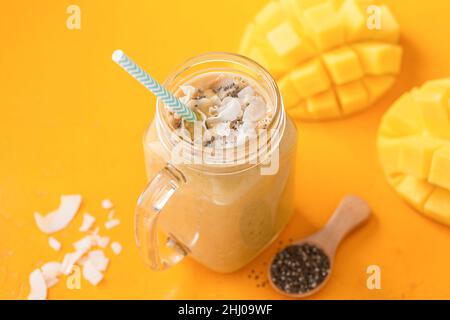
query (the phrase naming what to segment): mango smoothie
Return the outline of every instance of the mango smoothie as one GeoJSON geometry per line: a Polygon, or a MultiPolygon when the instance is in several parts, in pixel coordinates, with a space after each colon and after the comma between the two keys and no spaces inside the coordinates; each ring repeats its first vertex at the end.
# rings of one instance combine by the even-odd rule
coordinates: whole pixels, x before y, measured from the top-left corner
{"type": "MultiPolygon", "coordinates": [[[[145,134],[144,147],[147,174],[150,180],[164,169],[169,180],[177,185],[170,199],[165,201],[158,219],[158,254],[162,255],[167,250],[174,250],[180,258],[188,254],[206,267],[219,272],[232,272],[246,265],[266,247],[278,235],[288,222],[293,212],[295,154],[297,137],[294,123],[284,114],[281,99],[277,101],[278,90],[270,91],[258,80],[239,71],[222,69],[196,73],[184,79],[173,90],[179,99],[196,113],[198,120],[196,124],[186,122],[160,103],[158,107],[160,112],[145,134]],[[262,131],[272,131],[278,133],[268,138],[272,150],[261,153],[262,148],[259,143],[257,152],[249,146],[252,141],[262,140],[262,131]],[[186,147],[180,149],[188,152],[181,157],[184,161],[174,161],[173,151],[177,146],[174,141],[186,147]],[[189,155],[196,152],[192,145],[197,145],[206,155],[199,161],[189,161],[189,155]],[[267,159],[276,162],[274,172],[265,173],[263,168],[267,159]],[[242,149],[247,161],[237,161],[237,147],[242,149]],[[231,160],[222,156],[232,154],[231,160]]],[[[172,260],[169,264],[177,262],[172,260]]]]}

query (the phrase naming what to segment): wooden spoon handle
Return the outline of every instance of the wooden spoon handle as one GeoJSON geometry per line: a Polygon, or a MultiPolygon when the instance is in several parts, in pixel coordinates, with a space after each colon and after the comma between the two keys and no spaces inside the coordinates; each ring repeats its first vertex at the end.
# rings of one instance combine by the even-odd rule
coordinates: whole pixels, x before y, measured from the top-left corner
{"type": "Polygon", "coordinates": [[[369,218],[371,210],[367,203],[362,199],[353,195],[349,195],[344,198],[336,209],[323,231],[324,231],[323,237],[328,238],[327,240],[330,249],[334,250],[345,236],[369,218]]]}

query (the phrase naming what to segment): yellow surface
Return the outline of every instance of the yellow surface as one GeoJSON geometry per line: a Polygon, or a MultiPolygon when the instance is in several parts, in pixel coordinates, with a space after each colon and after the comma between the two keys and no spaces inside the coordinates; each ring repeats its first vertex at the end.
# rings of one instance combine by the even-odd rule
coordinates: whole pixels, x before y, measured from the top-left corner
{"type": "MultiPolygon", "coordinates": [[[[145,183],[143,156],[141,141],[142,135],[153,114],[155,99],[110,60],[112,50],[121,48],[161,80],[185,58],[210,50],[236,50],[248,19],[264,6],[265,0],[245,1],[231,0],[218,3],[207,1],[89,0],[79,1],[18,1],[1,1],[0,36],[2,48],[0,52],[0,292],[0,298],[26,298],[28,274],[43,262],[61,257],[63,253],[55,253],[47,246],[47,237],[38,230],[32,217],[34,211],[47,212],[57,206],[60,194],[79,193],[85,197],[82,211],[92,212],[103,222],[107,215],[100,207],[100,200],[109,196],[117,205],[117,215],[123,222],[118,228],[104,233],[121,242],[125,248],[119,257],[107,251],[112,260],[103,283],[96,288],[83,281],[81,290],[69,291],[62,282],[50,290],[49,298],[243,298],[270,299],[282,297],[267,287],[256,287],[261,279],[248,278],[248,273],[264,271],[264,264],[279,246],[278,242],[307,235],[323,226],[341,197],[351,191],[367,199],[374,211],[373,217],[367,225],[348,237],[338,252],[332,277],[327,285],[315,298],[450,298],[450,229],[418,214],[401,200],[385,180],[378,161],[375,139],[381,115],[403,92],[430,79],[442,78],[450,75],[449,13],[450,2],[440,0],[391,0],[387,2],[401,24],[404,61],[400,78],[391,92],[367,111],[354,117],[336,122],[300,124],[297,183],[297,210],[294,218],[280,238],[249,266],[234,274],[222,275],[211,272],[189,259],[174,269],[155,274],[143,265],[134,244],[132,224],[134,204],[145,183]],[[75,2],[80,5],[82,12],[82,30],[69,31],[65,25],[67,6],[75,2]],[[368,290],[366,286],[366,268],[374,264],[381,267],[381,290],[368,290]]],[[[83,217],[80,213],[68,229],[56,234],[67,250],[72,242],[80,237],[77,230],[83,217]]],[[[438,201],[444,196],[437,194],[432,198],[438,201]]],[[[430,213],[434,210],[433,202],[428,209],[430,213]]]]}
{"type": "Polygon", "coordinates": [[[402,95],[385,114],[382,119],[380,126],[378,141],[380,160],[387,178],[396,188],[397,192],[416,209],[450,226],[450,139],[448,139],[450,132],[450,78],[445,79],[432,80],[415,89],[402,95]]]}
{"type": "Polygon", "coordinates": [[[400,28],[389,7],[375,0],[272,0],[262,9],[248,25],[241,42],[240,52],[251,57],[268,69],[278,79],[282,92],[289,92],[284,96],[285,108],[292,117],[304,120],[327,120],[348,116],[369,107],[390,89],[394,83],[393,79],[400,72],[403,52],[398,43],[400,28]],[[379,16],[374,15],[373,4],[379,4],[379,16]],[[372,23],[378,19],[379,26],[372,23]],[[356,97],[349,100],[349,94],[356,97]],[[372,79],[379,80],[375,85],[372,79]],[[374,28],[369,29],[368,24],[374,28]],[[304,107],[305,102],[309,107],[304,107]]]}

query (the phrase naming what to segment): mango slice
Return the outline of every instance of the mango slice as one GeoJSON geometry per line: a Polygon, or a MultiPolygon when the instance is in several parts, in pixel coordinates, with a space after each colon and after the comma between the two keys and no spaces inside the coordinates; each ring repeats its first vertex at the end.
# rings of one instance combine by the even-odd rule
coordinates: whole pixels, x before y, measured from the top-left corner
{"type": "Polygon", "coordinates": [[[262,64],[277,80],[281,89],[286,109],[294,117],[305,120],[321,120],[339,118],[356,113],[369,107],[384,95],[393,85],[401,67],[403,49],[398,45],[399,27],[390,9],[376,0],[272,0],[256,15],[245,31],[241,43],[240,52],[262,64]],[[299,113],[297,106],[302,106],[299,113]]]}
{"type": "Polygon", "coordinates": [[[420,88],[416,88],[400,97],[385,114],[380,125],[378,136],[378,148],[381,165],[389,182],[403,199],[420,212],[442,223],[450,225],[450,128],[449,124],[450,116],[449,110],[450,84],[450,79],[429,81],[420,88]]]}

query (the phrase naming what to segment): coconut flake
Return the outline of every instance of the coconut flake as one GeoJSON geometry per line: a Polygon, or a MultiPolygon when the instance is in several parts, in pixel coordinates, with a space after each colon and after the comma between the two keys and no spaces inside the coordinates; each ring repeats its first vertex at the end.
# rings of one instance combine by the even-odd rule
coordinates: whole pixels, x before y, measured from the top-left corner
{"type": "Polygon", "coordinates": [[[96,227],[92,232],[93,235],[98,235],[100,228],[98,227],[96,227]]]}
{"type": "Polygon", "coordinates": [[[52,236],[51,235],[48,239],[49,246],[56,251],[60,251],[61,247],[62,247],[60,242],[55,238],[52,236]]]}
{"type": "Polygon", "coordinates": [[[62,264],[58,262],[54,261],[52,261],[44,264],[41,268],[44,279],[50,278],[54,278],[60,276],[62,273],[62,264]]]}
{"type": "Polygon", "coordinates": [[[72,271],[72,267],[85,255],[88,250],[86,249],[82,249],[84,250],[78,250],[74,252],[66,254],[64,257],[62,265],[62,273],[66,275],[70,274],[72,271]]]}
{"type": "Polygon", "coordinates": [[[88,253],[88,261],[90,261],[95,268],[100,271],[105,271],[108,265],[109,261],[109,259],[107,258],[102,250],[94,250],[88,253]]]}
{"type": "Polygon", "coordinates": [[[102,236],[104,237],[100,237],[96,238],[96,242],[97,246],[98,246],[102,248],[106,248],[108,245],[110,241],[110,238],[106,236],[102,236]]]}
{"type": "Polygon", "coordinates": [[[118,242],[115,242],[111,243],[111,248],[113,252],[117,255],[119,255],[121,253],[122,249],[122,245],[118,242]]]}
{"type": "Polygon", "coordinates": [[[189,99],[193,97],[196,94],[197,90],[195,87],[188,85],[181,85],[180,88],[184,94],[185,96],[189,97],[189,99]]]}
{"type": "Polygon", "coordinates": [[[216,133],[220,136],[228,136],[231,134],[231,130],[229,122],[222,122],[218,124],[214,127],[216,133]]]}
{"type": "Polygon", "coordinates": [[[59,281],[58,277],[62,274],[62,264],[58,262],[48,262],[41,267],[42,273],[43,276],[46,283],[47,288],[50,288],[57,284],[59,281]]]}
{"type": "Polygon", "coordinates": [[[249,96],[253,96],[255,92],[253,88],[250,86],[248,86],[244,88],[237,94],[239,99],[245,99],[249,97],[249,96]]]}
{"type": "Polygon", "coordinates": [[[102,272],[97,269],[89,259],[84,263],[82,273],[84,278],[88,281],[93,285],[96,286],[102,281],[104,276],[102,272]]]}
{"type": "Polygon", "coordinates": [[[83,220],[82,224],[79,229],[82,232],[86,232],[92,227],[96,220],[95,217],[94,217],[88,213],[85,213],[83,216],[83,220]]]}
{"type": "Polygon", "coordinates": [[[105,228],[107,229],[111,229],[119,225],[120,224],[120,220],[118,219],[113,219],[111,220],[110,220],[106,222],[105,223],[105,228]]]}
{"type": "Polygon", "coordinates": [[[107,210],[113,208],[114,206],[111,200],[109,199],[105,199],[103,200],[102,200],[101,204],[102,208],[107,210]]]}
{"type": "Polygon", "coordinates": [[[86,251],[90,250],[93,245],[95,245],[94,237],[90,235],[88,235],[79,240],[73,244],[74,248],[78,251],[81,251],[86,250],[86,251]]]}
{"type": "Polygon", "coordinates": [[[45,279],[46,285],[48,289],[54,286],[59,282],[59,278],[48,278],[50,279],[45,279]]]}
{"type": "Polygon", "coordinates": [[[239,100],[235,98],[231,98],[225,105],[221,107],[218,117],[221,121],[233,121],[235,120],[242,115],[241,104],[240,106],[239,100]]]}
{"type": "Polygon", "coordinates": [[[40,269],[36,269],[29,275],[30,292],[28,296],[28,300],[46,300],[47,294],[47,286],[44,278],[40,269]]]}
{"type": "Polygon", "coordinates": [[[250,101],[248,106],[247,107],[244,112],[243,119],[245,121],[251,121],[255,122],[263,119],[266,115],[267,110],[266,109],[266,105],[264,101],[261,97],[253,97],[250,101]]]}
{"type": "Polygon", "coordinates": [[[67,227],[74,217],[78,210],[81,204],[82,199],[80,195],[61,195],[61,200],[59,208],[43,217],[39,212],[35,212],[34,216],[38,227],[43,233],[50,234],[59,231],[67,227]]]}

